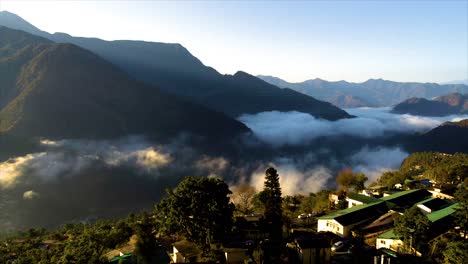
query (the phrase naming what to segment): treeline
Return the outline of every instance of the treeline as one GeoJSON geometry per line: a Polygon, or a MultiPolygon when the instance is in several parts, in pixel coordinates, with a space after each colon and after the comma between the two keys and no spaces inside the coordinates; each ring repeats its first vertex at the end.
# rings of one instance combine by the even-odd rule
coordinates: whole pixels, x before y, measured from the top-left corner
{"type": "Polygon", "coordinates": [[[456,184],[468,181],[468,154],[463,153],[449,154],[434,152],[422,152],[409,155],[403,162],[399,170],[386,172],[374,183],[391,188],[393,188],[396,183],[404,184],[405,180],[415,180],[428,179],[438,183],[436,184],[449,183],[456,184]]]}

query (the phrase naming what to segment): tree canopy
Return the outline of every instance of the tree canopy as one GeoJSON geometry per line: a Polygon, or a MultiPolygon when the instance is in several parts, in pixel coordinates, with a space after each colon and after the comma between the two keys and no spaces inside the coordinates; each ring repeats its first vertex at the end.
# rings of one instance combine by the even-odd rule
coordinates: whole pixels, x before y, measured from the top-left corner
{"type": "Polygon", "coordinates": [[[272,238],[281,238],[282,230],[282,195],[279,180],[279,176],[275,168],[270,167],[266,170],[265,175],[264,188],[260,195],[260,199],[264,206],[265,210],[264,215],[266,220],[268,224],[269,233],[272,238]]]}
{"type": "Polygon", "coordinates": [[[234,206],[230,201],[229,195],[232,193],[225,182],[217,178],[201,177],[187,177],[174,189],[168,191],[167,195],[156,207],[157,220],[163,231],[185,235],[188,240],[198,243],[203,249],[208,250],[211,243],[222,242],[227,236],[232,229],[234,206]]]}
{"type": "Polygon", "coordinates": [[[396,218],[394,222],[394,230],[395,234],[401,237],[404,244],[405,250],[412,251],[411,247],[419,249],[424,248],[427,244],[427,233],[430,226],[430,222],[428,218],[422,213],[418,207],[414,206],[404,211],[404,214],[396,218]]]}

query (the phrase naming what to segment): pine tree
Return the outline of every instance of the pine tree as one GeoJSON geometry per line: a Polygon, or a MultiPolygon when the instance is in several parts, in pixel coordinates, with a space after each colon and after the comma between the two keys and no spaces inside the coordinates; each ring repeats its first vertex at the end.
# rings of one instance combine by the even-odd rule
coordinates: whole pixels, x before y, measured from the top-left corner
{"type": "Polygon", "coordinates": [[[282,196],[279,180],[279,176],[275,168],[270,167],[266,171],[265,176],[264,189],[262,195],[262,202],[264,203],[265,213],[264,212],[266,222],[268,223],[268,228],[267,228],[271,238],[276,239],[281,239],[282,229],[282,196]]]}

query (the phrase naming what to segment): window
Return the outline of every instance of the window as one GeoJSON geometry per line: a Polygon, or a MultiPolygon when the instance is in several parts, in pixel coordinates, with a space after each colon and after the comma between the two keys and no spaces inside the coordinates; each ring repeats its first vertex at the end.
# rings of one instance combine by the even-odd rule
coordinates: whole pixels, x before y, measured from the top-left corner
{"type": "Polygon", "coordinates": [[[381,244],[385,244],[384,245],[387,243],[383,240],[381,240],[381,244]]]}

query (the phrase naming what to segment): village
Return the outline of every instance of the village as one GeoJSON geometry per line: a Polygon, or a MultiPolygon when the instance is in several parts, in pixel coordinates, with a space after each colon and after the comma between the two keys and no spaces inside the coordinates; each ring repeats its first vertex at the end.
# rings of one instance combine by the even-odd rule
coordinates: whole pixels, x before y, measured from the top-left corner
{"type": "MultiPolygon", "coordinates": [[[[455,213],[459,205],[455,200],[455,193],[461,186],[453,182],[441,184],[428,179],[411,180],[407,179],[401,183],[397,183],[392,188],[375,184],[357,192],[353,190],[328,192],[328,208],[319,212],[309,212],[301,211],[294,197],[283,198],[283,216],[288,215],[290,219],[283,223],[282,245],[265,230],[265,216],[259,212],[236,217],[233,234],[224,245],[215,245],[224,254],[223,262],[235,264],[242,263],[358,263],[434,263],[427,260],[436,254],[439,241],[444,235],[456,233],[461,237],[466,236],[457,224],[455,213]],[[423,217],[422,223],[410,223],[419,217],[423,217]],[[402,236],[402,228],[408,230],[409,237],[402,236]],[[271,259],[271,254],[277,256],[271,259]]],[[[203,263],[199,257],[202,251],[196,243],[183,240],[165,246],[172,248],[168,262],[173,263],[203,263]]],[[[132,255],[122,255],[110,261],[114,263],[132,255]]]]}

